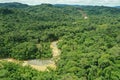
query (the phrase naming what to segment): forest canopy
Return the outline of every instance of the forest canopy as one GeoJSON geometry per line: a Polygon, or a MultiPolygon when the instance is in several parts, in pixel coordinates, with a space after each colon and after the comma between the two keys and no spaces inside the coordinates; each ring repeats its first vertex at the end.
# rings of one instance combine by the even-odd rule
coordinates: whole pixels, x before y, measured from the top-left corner
{"type": "Polygon", "coordinates": [[[46,59],[52,57],[52,51],[50,48],[50,43],[53,41],[58,41],[58,46],[61,51],[60,60],[56,61],[57,69],[55,70],[50,69],[49,71],[41,72],[35,70],[28,66],[23,67],[19,64],[4,61],[0,61],[0,79],[5,80],[119,80],[120,78],[120,9],[115,7],[95,6],[70,6],[68,5],[64,6],[48,4],[43,4],[35,6],[29,6],[24,4],[16,3],[9,3],[5,4],[0,4],[0,58],[12,58],[20,60],[39,59],[46,59]]]}

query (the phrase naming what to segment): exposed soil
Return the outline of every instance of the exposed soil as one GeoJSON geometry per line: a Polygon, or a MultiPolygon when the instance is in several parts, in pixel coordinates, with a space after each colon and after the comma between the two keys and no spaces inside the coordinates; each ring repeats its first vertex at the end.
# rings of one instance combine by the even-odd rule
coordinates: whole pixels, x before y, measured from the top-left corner
{"type": "Polygon", "coordinates": [[[3,60],[10,61],[8,62],[20,63],[21,62],[23,66],[28,66],[28,65],[35,69],[40,71],[44,71],[47,70],[48,67],[55,69],[56,69],[55,60],[56,62],[59,58],[60,53],[61,53],[57,46],[58,41],[55,41],[51,43],[50,47],[52,50],[53,57],[50,59],[44,60],[38,59],[23,61],[24,62],[13,59],[9,58],[5,59],[1,59],[0,61],[3,60]]]}

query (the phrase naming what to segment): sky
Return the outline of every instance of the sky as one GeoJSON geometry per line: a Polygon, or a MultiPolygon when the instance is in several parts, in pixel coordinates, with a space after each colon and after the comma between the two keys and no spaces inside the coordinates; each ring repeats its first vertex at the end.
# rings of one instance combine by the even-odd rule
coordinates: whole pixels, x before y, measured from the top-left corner
{"type": "Polygon", "coordinates": [[[42,3],[46,3],[55,4],[71,4],[75,5],[73,4],[82,5],[93,5],[106,6],[120,6],[120,0],[0,0],[0,3],[11,2],[18,2],[31,5],[38,5],[42,3]]]}

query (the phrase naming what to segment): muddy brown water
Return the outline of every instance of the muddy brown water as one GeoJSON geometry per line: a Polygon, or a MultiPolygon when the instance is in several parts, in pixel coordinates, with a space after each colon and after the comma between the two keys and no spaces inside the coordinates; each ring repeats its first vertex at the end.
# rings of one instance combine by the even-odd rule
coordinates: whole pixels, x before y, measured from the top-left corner
{"type": "MultiPolygon", "coordinates": [[[[56,68],[55,60],[56,62],[59,58],[60,53],[61,53],[57,46],[58,41],[55,41],[51,43],[50,47],[52,50],[52,54],[54,56],[50,59],[43,60],[39,59],[35,59],[31,60],[23,61],[22,65],[24,66],[28,66],[28,65],[35,69],[40,71],[44,71],[47,70],[48,67],[50,67],[54,69],[56,68]]],[[[16,61],[18,60],[7,58],[9,59],[1,59],[0,61],[3,60],[4,60],[11,62],[18,63],[21,61],[16,61]]]]}
{"type": "Polygon", "coordinates": [[[50,59],[49,60],[45,60],[35,59],[36,60],[31,60],[27,61],[27,63],[32,65],[41,66],[51,64],[55,63],[54,62],[54,61],[50,59]]]}

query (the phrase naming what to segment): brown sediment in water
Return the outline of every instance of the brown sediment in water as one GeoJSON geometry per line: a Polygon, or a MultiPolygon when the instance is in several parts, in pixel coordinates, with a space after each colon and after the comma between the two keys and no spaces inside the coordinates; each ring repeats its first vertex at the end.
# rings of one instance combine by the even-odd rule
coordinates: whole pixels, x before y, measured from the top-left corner
{"type": "Polygon", "coordinates": [[[38,60],[40,59],[32,60],[22,63],[25,65],[27,65],[27,64],[31,66],[31,67],[40,71],[44,71],[47,70],[48,66],[49,67],[53,69],[57,69],[56,68],[55,60],[56,61],[59,59],[60,51],[57,46],[58,41],[55,41],[51,43],[50,48],[52,49],[52,53],[53,57],[51,59],[45,60],[38,60]]]}
{"type": "Polygon", "coordinates": [[[22,61],[16,60],[11,58],[1,59],[0,60],[1,61],[5,60],[5,61],[17,63],[19,64],[20,62],[22,65],[23,66],[30,66],[35,69],[39,71],[43,71],[48,70],[47,68],[49,67],[53,69],[57,69],[56,68],[55,60],[56,61],[59,59],[60,51],[57,46],[58,41],[55,41],[51,43],[50,48],[52,49],[52,53],[53,57],[50,59],[45,60],[37,59],[32,60],[22,61]]]}

